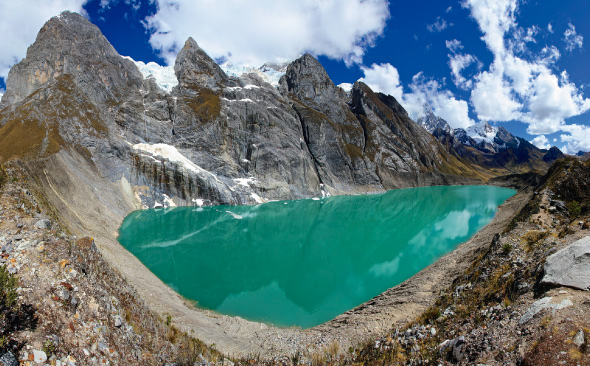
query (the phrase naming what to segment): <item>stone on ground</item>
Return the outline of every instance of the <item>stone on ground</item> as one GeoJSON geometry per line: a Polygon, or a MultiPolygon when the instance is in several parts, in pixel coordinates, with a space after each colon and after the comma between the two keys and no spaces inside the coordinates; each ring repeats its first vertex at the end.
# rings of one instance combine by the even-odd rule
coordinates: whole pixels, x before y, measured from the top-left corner
{"type": "Polygon", "coordinates": [[[555,253],[547,258],[544,268],[545,274],[541,282],[543,284],[550,284],[570,287],[583,290],[590,290],[590,237],[585,237],[573,243],[567,247],[555,253]]]}

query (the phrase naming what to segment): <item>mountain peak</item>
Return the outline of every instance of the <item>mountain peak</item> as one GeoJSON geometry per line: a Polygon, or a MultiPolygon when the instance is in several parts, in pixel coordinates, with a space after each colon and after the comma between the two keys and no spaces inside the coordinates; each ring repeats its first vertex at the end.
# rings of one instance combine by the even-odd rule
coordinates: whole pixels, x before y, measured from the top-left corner
{"type": "Polygon", "coordinates": [[[79,14],[70,12],[65,12],[47,21],[38,34],[34,43],[29,47],[25,58],[11,69],[6,80],[6,93],[2,102],[7,104],[20,101],[36,90],[54,83],[62,75],[68,74],[84,88],[93,88],[89,93],[98,94],[98,100],[105,101],[120,93],[130,85],[139,83],[142,79],[141,74],[129,61],[122,58],[95,25],[79,14]]]}
{"type": "Polygon", "coordinates": [[[299,99],[314,100],[323,94],[337,94],[337,88],[329,77],[322,64],[310,54],[305,54],[293,62],[287,67],[286,72],[281,80],[281,84],[286,91],[294,93],[299,99]]]}
{"type": "Polygon", "coordinates": [[[416,121],[418,124],[425,128],[428,132],[432,134],[435,130],[439,128],[448,133],[450,133],[451,129],[447,121],[442,118],[435,115],[431,107],[427,103],[424,106],[424,116],[419,117],[416,121]]]}
{"type": "Polygon", "coordinates": [[[224,83],[228,80],[227,76],[217,63],[202,49],[192,37],[189,37],[180,51],[177,56],[174,68],[175,73],[181,87],[188,87],[190,88],[195,86],[206,87],[213,90],[219,90],[224,83]]]}

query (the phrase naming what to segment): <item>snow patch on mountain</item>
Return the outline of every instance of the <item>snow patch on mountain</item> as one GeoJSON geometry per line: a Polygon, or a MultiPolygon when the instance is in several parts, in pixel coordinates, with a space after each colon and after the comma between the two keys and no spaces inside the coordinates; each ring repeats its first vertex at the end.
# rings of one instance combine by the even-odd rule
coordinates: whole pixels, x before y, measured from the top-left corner
{"type": "Polygon", "coordinates": [[[492,126],[487,122],[483,121],[476,124],[465,129],[467,135],[478,143],[484,141],[487,143],[493,144],[496,136],[498,132],[498,128],[492,126]]]}
{"type": "Polygon", "coordinates": [[[145,157],[156,156],[175,163],[184,168],[192,171],[197,174],[206,174],[212,176],[215,180],[219,181],[216,175],[202,168],[195,164],[183,155],[173,146],[165,144],[151,144],[142,143],[133,145],[133,149],[139,152],[146,152],[150,154],[145,157]]]}
{"type": "Polygon", "coordinates": [[[253,73],[257,75],[264,81],[278,88],[280,78],[285,74],[286,69],[286,65],[280,64],[277,65],[273,64],[266,64],[258,68],[246,65],[235,65],[229,62],[227,62],[219,65],[224,72],[229,76],[239,77],[244,74],[253,73]]]}
{"type": "Polygon", "coordinates": [[[174,87],[178,85],[178,81],[175,74],[173,66],[162,66],[154,62],[149,62],[146,64],[141,61],[134,61],[131,57],[127,56],[122,57],[132,61],[133,61],[146,80],[147,79],[152,77],[160,88],[168,93],[170,93],[174,87]]]}

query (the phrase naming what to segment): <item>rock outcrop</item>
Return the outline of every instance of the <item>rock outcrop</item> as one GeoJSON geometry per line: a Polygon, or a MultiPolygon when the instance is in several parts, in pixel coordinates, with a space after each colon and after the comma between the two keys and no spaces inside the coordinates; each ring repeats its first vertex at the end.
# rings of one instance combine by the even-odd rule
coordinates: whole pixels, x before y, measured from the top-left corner
{"type": "Polygon", "coordinates": [[[542,284],[547,284],[571,287],[582,290],[590,290],[590,237],[587,236],[571,244],[565,248],[553,254],[547,258],[544,267],[544,275],[541,281],[542,284]]]}

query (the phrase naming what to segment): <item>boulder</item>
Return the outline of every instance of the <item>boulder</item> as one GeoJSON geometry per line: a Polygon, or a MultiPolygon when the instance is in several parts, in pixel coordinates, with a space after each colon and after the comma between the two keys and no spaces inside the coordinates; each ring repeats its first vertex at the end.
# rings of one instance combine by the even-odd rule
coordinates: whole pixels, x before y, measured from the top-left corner
{"type": "Polygon", "coordinates": [[[555,253],[548,257],[544,266],[544,275],[541,281],[542,284],[546,284],[564,286],[570,287],[582,290],[590,290],[590,237],[585,237],[571,244],[567,247],[555,253]]]}
{"type": "Polygon", "coordinates": [[[36,228],[45,230],[50,229],[52,228],[51,221],[48,219],[40,219],[35,225],[36,228]]]}
{"type": "Polygon", "coordinates": [[[550,309],[556,311],[568,307],[573,306],[573,303],[569,299],[565,299],[558,303],[552,303],[553,297],[545,297],[541,299],[534,302],[525,312],[522,316],[519,321],[519,325],[523,325],[529,321],[537,314],[546,309],[550,309]]]}

